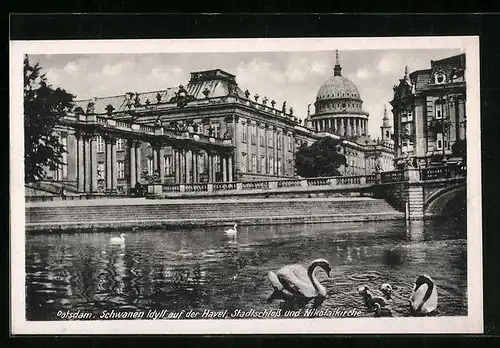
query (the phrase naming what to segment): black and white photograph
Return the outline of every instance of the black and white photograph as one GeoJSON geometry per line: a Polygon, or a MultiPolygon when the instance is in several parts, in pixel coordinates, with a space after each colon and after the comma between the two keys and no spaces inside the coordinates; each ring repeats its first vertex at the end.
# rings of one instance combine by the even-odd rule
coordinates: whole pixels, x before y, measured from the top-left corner
{"type": "Polygon", "coordinates": [[[444,37],[136,40],[11,41],[11,167],[12,320],[14,332],[43,334],[122,333],[482,333],[482,278],[479,75],[479,40],[475,36],[444,37]]]}

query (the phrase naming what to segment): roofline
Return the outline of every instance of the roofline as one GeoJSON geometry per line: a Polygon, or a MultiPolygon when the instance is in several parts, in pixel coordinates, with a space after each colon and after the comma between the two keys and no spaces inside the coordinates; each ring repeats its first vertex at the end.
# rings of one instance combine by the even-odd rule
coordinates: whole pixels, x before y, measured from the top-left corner
{"type": "Polygon", "coordinates": [[[178,87],[168,87],[168,88],[160,90],[149,91],[141,92],[125,92],[121,94],[114,95],[108,96],[94,97],[82,99],[75,100],[72,102],[92,101],[93,101],[97,98],[98,99],[102,99],[113,98],[117,97],[126,96],[127,93],[131,93],[135,95],[136,93],[141,94],[155,93],[168,91],[169,90],[177,88],[178,87]]]}
{"type": "Polygon", "coordinates": [[[444,61],[452,59],[463,56],[464,57],[465,57],[465,53],[462,53],[452,56],[444,58],[438,60],[434,60],[430,61],[435,63],[438,62],[438,63],[444,61]]]}
{"type": "Polygon", "coordinates": [[[212,69],[208,70],[194,71],[189,73],[191,74],[202,73],[209,72],[213,72],[220,71],[225,73],[226,74],[230,75],[232,77],[236,78],[236,75],[230,73],[226,71],[219,68],[215,69],[212,69]]]}

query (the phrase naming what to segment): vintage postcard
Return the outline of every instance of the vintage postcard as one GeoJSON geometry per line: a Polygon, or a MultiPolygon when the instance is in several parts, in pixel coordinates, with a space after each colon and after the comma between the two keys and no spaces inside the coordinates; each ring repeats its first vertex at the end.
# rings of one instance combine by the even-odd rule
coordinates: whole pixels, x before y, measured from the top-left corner
{"type": "Polygon", "coordinates": [[[478,37],[451,36],[447,37],[240,39],[45,41],[11,41],[10,64],[11,80],[11,317],[13,334],[92,334],[435,333],[483,333],[479,45],[478,37]]]}

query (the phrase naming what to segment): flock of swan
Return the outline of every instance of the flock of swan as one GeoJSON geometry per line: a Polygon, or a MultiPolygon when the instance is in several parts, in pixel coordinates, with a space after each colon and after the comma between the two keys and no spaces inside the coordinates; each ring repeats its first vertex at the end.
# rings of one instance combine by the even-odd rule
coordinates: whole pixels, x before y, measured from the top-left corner
{"type": "MultiPolygon", "coordinates": [[[[269,303],[276,299],[291,300],[305,304],[314,300],[313,307],[315,308],[322,304],[326,298],[327,292],[324,286],[319,282],[314,273],[317,266],[323,269],[330,278],[331,267],[328,261],[324,259],[317,259],[312,261],[307,269],[301,264],[286,265],[276,272],[268,271],[268,278],[274,290],[268,300],[269,303]]],[[[409,299],[409,309],[411,315],[428,315],[434,312],[437,308],[437,292],[436,287],[431,277],[425,274],[417,277],[413,289],[412,294],[409,299]]],[[[377,317],[388,316],[392,316],[392,310],[386,306],[392,301],[392,296],[393,288],[389,283],[385,283],[380,286],[381,296],[375,296],[366,284],[358,287],[358,294],[362,296],[365,306],[377,317]]]]}
{"type": "MultiPolygon", "coordinates": [[[[271,271],[268,272],[268,278],[274,290],[268,300],[268,304],[277,299],[299,303],[304,305],[313,300],[313,308],[319,307],[327,297],[327,289],[319,282],[314,273],[317,267],[321,268],[330,278],[331,268],[330,263],[325,259],[317,259],[312,261],[307,269],[301,264],[286,265],[275,272],[271,271]]],[[[424,274],[418,276],[413,286],[413,290],[409,300],[409,306],[410,314],[415,315],[428,315],[434,312],[437,308],[438,297],[436,287],[430,276],[424,274]]],[[[358,293],[363,299],[365,306],[377,317],[388,316],[392,316],[392,311],[387,306],[392,300],[393,287],[388,283],[382,283],[379,289],[383,296],[375,296],[366,284],[358,287],[358,293]]],[[[119,237],[112,237],[109,241],[111,245],[119,245],[124,246],[126,234],[122,233],[119,237]]],[[[235,238],[237,234],[237,224],[235,223],[233,228],[223,231],[224,235],[230,238],[235,238]]]]}

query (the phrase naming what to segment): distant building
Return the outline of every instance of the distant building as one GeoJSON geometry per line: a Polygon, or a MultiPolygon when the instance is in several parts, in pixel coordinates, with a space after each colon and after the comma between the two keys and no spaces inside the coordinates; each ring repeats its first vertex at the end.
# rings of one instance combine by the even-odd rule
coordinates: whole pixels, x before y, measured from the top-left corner
{"type": "Polygon", "coordinates": [[[340,140],[349,165],[340,169],[344,175],[363,175],[393,168],[393,147],[385,133],[392,131],[385,116],[381,138],[373,141],[367,133],[368,114],[362,110],[362,100],[354,83],[342,76],[337,54],[334,75],[320,87],[315,105],[316,113],[302,121],[285,102],[279,104],[270,98],[242,90],[236,81],[236,76],[219,69],[194,72],[186,85],[145,93],[126,93],[118,96],[102,97],[75,101],[75,115],[68,115],[57,131],[67,151],[63,159],[66,164],[54,171],[48,171],[48,180],[60,181],[80,192],[126,193],[138,183],[156,182],[170,184],[190,184],[292,178],[296,177],[294,158],[297,148],[303,144],[310,145],[322,137],[328,136],[340,140]]]}
{"type": "Polygon", "coordinates": [[[436,164],[441,165],[445,162],[462,160],[453,157],[452,147],[457,141],[466,139],[466,82],[465,78],[466,60],[465,54],[462,54],[431,62],[431,69],[414,71],[410,75],[406,66],[404,76],[394,88],[394,96],[391,102],[394,122],[394,141],[396,166],[403,166],[405,162],[420,167],[436,164]]]}

